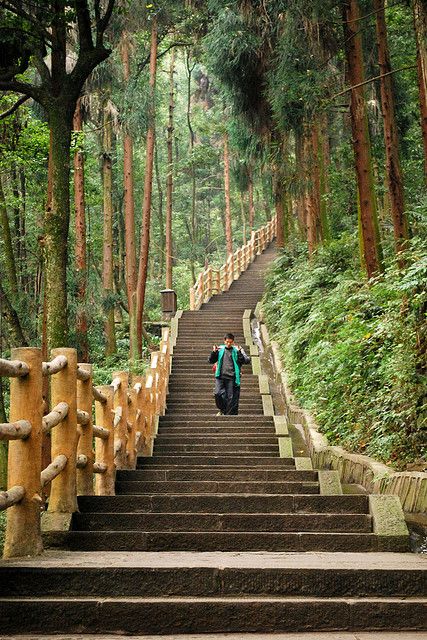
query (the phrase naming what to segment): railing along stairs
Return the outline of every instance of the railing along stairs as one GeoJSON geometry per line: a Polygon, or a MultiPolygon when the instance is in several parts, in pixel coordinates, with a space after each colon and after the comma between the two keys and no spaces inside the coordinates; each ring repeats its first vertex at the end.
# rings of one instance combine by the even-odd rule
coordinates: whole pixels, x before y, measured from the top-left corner
{"type": "Polygon", "coordinates": [[[216,268],[209,265],[205,270],[200,273],[195,283],[190,289],[190,310],[194,311],[200,309],[203,303],[208,302],[212,296],[228,290],[234,280],[238,279],[241,273],[245,271],[255,258],[258,255],[263,252],[276,235],[276,215],[271,220],[257,230],[251,232],[250,240],[244,245],[228,256],[227,260],[220,268],[216,268]]]}
{"type": "Polygon", "coordinates": [[[41,516],[45,501],[43,494],[51,484],[46,519],[48,528],[64,528],[77,508],[77,495],[114,495],[116,469],[135,469],[137,454],[151,455],[158,424],[158,417],[164,414],[171,363],[172,337],[169,328],[164,328],[159,351],[152,353],[150,366],[145,376],[131,376],[125,371],[114,372],[111,384],[94,387],[92,381],[92,365],[77,363],[76,349],[65,348],[53,349],[51,362],[42,362],[41,348],[17,348],[12,351],[12,360],[0,359],[0,375],[10,377],[10,423],[0,425],[0,440],[9,440],[8,475],[8,490],[0,493],[0,510],[8,509],[4,553],[4,557],[35,555],[42,551],[41,516]],[[43,377],[49,377],[51,411],[47,412],[47,403],[43,396],[43,377]],[[42,469],[42,451],[47,448],[51,462],[42,469]]]}

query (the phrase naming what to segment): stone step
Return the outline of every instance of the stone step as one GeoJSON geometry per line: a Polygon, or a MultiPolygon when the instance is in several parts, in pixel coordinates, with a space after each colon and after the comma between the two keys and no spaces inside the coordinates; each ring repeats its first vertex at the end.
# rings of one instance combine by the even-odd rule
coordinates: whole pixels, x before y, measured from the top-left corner
{"type": "Polygon", "coordinates": [[[231,436],[233,435],[224,436],[211,434],[197,435],[190,433],[177,435],[173,435],[167,432],[162,431],[157,436],[155,441],[156,445],[166,446],[195,445],[193,446],[219,444],[230,445],[241,444],[246,446],[249,445],[278,446],[278,440],[277,436],[267,436],[255,434],[249,436],[243,433],[239,436],[231,436]]]}
{"type": "Polygon", "coordinates": [[[150,493],[199,494],[217,494],[230,493],[282,495],[293,494],[319,494],[319,486],[317,482],[303,481],[265,482],[260,481],[254,482],[248,481],[232,482],[207,480],[201,481],[159,481],[117,480],[116,485],[116,494],[121,495],[133,494],[137,495],[150,493]]]}
{"type": "Polygon", "coordinates": [[[288,458],[267,457],[241,456],[180,456],[164,456],[138,457],[137,462],[137,467],[144,468],[154,465],[171,465],[175,466],[196,465],[201,465],[205,467],[221,465],[244,467],[271,466],[275,466],[279,468],[284,465],[294,465],[294,458],[288,458]]]}
{"type": "MultiPolygon", "coordinates": [[[[85,551],[199,551],[203,552],[212,551],[274,551],[287,552],[304,551],[365,552],[378,551],[379,546],[378,537],[372,533],[322,533],[282,532],[278,533],[230,531],[198,532],[156,531],[144,532],[139,530],[131,531],[78,531],[56,532],[43,535],[46,548],[56,548],[85,551]]],[[[405,551],[407,546],[399,541],[390,540],[389,544],[393,551],[405,551]]]]}
{"type": "Polygon", "coordinates": [[[279,457],[279,449],[277,445],[274,449],[262,449],[257,446],[244,447],[236,445],[232,447],[225,445],[200,446],[192,449],[190,444],[188,447],[163,447],[159,445],[155,445],[154,450],[154,456],[166,456],[177,455],[194,456],[198,457],[203,455],[210,456],[222,456],[231,457],[253,455],[253,456],[274,457],[279,457]]]}
{"type": "MultiPolygon", "coordinates": [[[[166,410],[166,415],[170,416],[172,415],[177,417],[180,416],[193,416],[206,415],[207,418],[215,416],[215,412],[219,411],[218,410],[213,403],[212,406],[212,413],[208,414],[208,407],[203,407],[203,409],[206,414],[197,414],[194,408],[188,407],[177,408],[173,410],[166,410]]],[[[243,415],[248,417],[255,415],[263,415],[263,411],[262,407],[257,408],[256,406],[243,407],[239,405],[239,415],[243,415]]]]}
{"type": "Polygon", "coordinates": [[[397,630],[421,630],[425,627],[422,616],[427,599],[417,598],[358,598],[260,597],[221,597],[214,598],[189,596],[169,597],[151,597],[143,596],[132,598],[122,597],[99,599],[95,597],[78,597],[62,598],[55,596],[51,598],[4,598],[0,600],[0,606],[6,621],[2,627],[5,633],[19,632],[54,633],[61,629],[61,633],[109,633],[132,634],[232,633],[306,631],[346,630],[350,628],[360,631],[382,628],[397,630]]]}
{"type": "Polygon", "coordinates": [[[172,487],[168,487],[165,495],[145,493],[146,494],[106,496],[78,496],[78,505],[81,514],[98,512],[105,513],[109,512],[130,514],[141,513],[180,513],[223,514],[227,512],[235,514],[241,513],[260,514],[271,514],[275,516],[279,514],[313,514],[316,518],[318,514],[337,515],[359,514],[368,515],[369,508],[367,496],[361,495],[342,495],[336,496],[310,495],[271,495],[222,493],[213,495],[197,494],[182,495],[174,493],[172,487]]]}
{"type": "MultiPolygon", "coordinates": [[[[72,529],[82,531],[129,531],[138,530],[142,531],[201,532],[217,531],[226,532],[319,532],[340,533],[341,531],[352,532],[370,533],[372,529],[371,516],[364,514],[334,514],[324,513],[320,514],[268,513],[241,513],[225,512],[217,513],[191,512],[180,513],[175,511],[170,513],[164,512],[131,513],[99,512],[74,513],[72,520],[72,529]]],[[[204,496],[207,502],[209,496],[204,496]]]]}
{"type": "Polygon", "coordinates": [[[232,553],[186,554],[171,552],[162,554],[146,552],[126,554],[112,553],[107,564],[99,553],[64,553],[60,556],[48,552],[36,559],[10,560],[1,567],[0,597],[72,597],[84,595],[101,597],[170,596],[264,596],[359,597],[391,597],[401,598],[426,596],[426,569],[410,554],[350,554],[320,552],[316,554],[294,553],[232,553]]]}
{"type": "Polygon", "coordinates": [[[162,481],[166,482],[173,481],[194,481],[201,482],[205,481],[216,482],[231,482],[235,483],[244,482],[261,483],[280,482],[317,482],[318,476],[318,471],[298,471],[294,469],[274,469],[267,467],[263,469],[252,467],[241,468],[223,469],[211,467],[208,476],[204,469],[189,469],[188,467],[175,469],[162,469],[156,470],[147,467],[146,469],[126,470],[121,470],[117,472],[117,479],[119,482],[124,481],[162,481]]]}
{"type": "Polygon", "coordinates": [[[265,425],[267,426],[254,427],[250,429],[243,427],[234,426],[230,427],[224,426],[220,427],[216,425],[210,426],[208,425],[195,427],[193,426],[179,426],[179,424],[171,424],[163,423],[159,428],[158,437],[162,437],[171,436],[175,437],[181,441],[181,438],[200,439],[212,437],[237,438],[241,439],[248,438],[275,438],[275,430],[273,426],[265,425]]]}

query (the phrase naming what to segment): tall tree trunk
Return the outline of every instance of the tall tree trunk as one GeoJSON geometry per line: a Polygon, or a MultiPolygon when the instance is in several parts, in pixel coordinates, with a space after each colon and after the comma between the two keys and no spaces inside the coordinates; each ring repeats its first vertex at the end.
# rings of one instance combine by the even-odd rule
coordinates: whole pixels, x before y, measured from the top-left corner
{"type": "Polygon", "coordinates": [[[374,0],[374,9],[376,13],[376,26],[379,69],[382,76],[380,83],[382,112],[384,121],[384,135],[386,158],[386,174],[393,225],[396,251],[398,253],[404,250],[408,236],[408,225],[405,213],[404,198],[404,188],[399,156],[399,139],[395,116],[395,104],[393,87],[391,75],[386,75],[391,73],[391,66],[388,45],[384,6],[384,0],[374,0]]]}
{"type": "Polygon", "coordinates": [[[305,186],[306,182],[305,175],[305,139],[302,129],[295,130],[295,147],[296,169],[296,180],[297,186],[296,205],[298,224],[299,234],[302,239],[307,240],[308,235],[307,228],[307,217],[306,194],[306,190],[305,186]]]}
{"type": "Polygon", "coordinates": [[[17,313],[9,298],[3,288],[0,277],[0,311],[9,328],[10,338],[10,344],[15,347],[28,346],[28,343],[24,335],[22,327],[17,313]]]}
{"type": "Polygon", "coordinates": [[[104,123],[103,136],[103,149],[102,164],[103,186],[103,265],[102,276],[103,292],[105,307],[104,311],[105,315],[104,329],[106,338],[105,353],[106,356],[114,355],[117,349],[116,343],[114,309],[114,305],[112,301],[114,288],[113,277],[113,212],[112,189],[112,129],[111,114],[108,104],[104,107],[103,114],[104,123]]]}
{"type": "Polygon", "coordinates": [[[318,155],[319,166],[320,186],[320,216],[323,242],[328,243],[330,240],[330,227],[328,217],[328,210],[329,178],[329,172],[330,156],[328,130],[328,120],[326,112],[319,117],[319,132],[318,155]]]}
{"type": "Polygon", "coordinates": [[[18,282],[15,258],[13,248],[10,227],[5,198],[2,184],[0,176],[0,226],[4,249],[4,261],[8,283],[11,292],[15,298],[18,294],[18,282]]]}
{"type": "MultiPolygon", "coordinates": [[[[137,285],[136,268],[135,218],[133,163],[133,142],[131,136],[127,130],[125,130],[123,140],[124,189],[124,208],[125,242],[126,286],[128,303],[129,323],[130,357],[133,361],[138,355],[136,331],[136,289],[137,285]]],[[[127,33],[122,34],[121,49],[124,83],[128,85],[130,73],[129,48],[129,38],[127,33]]]]}
{"type": "Polygon", "coordinates": [[[371,147],[364,91],[364,87],[360,86],[364,81],[364,74],[362,44],[360,29],[360,14],[357,0],[342,0],[342,12],[344,27],[345,49],[348,71],[348,80],[351,86],[358,86],[351,91],[351,102],[350,111],[351,115],[352,137],[359,197],[360,225],[363,248],[362,260],[366,267],[368,279],[382,270],[382,259],[379,238],[376,201],[371,158],[371,147]]]}
{"type": "Polygon", "coordinates": [[[60,347],[68,344],[68,327],[67,282],[66,276],[68,249],[68,235],[70,212],[70,190],[69,186],[70,172],[70,149],[73,114],[75,103],[63,105],[57,104],[51,107],[49,114],[49,123],[52,135],[52,145],[50,158],[52,177],[52,195],[45,211],[44,220],[44,255],[46,275],[47,335],[48,348],[60,347]]]}
{"type": "Polygon", "coordinates": [[[155,140],[154,159],[158,198],[158,213],[159,235],[159,249],[158,253],[159,267],[159,278],[163,279],[164,256],[165,242],[165,228],[163,212],[163,192],[158,157],[158,153],[157,140],[155,140]]]}
{"type": "Polygon", "coordinates": [[[253,170],[252,166],[249,164],[248,171],[248,186],[249,208],[249,231],[251,232],[254,228],[255,213],[254,198],[253,170]]]}
{"type": "Polygon", "coordinates": [[[157,51],[157,18],[153,16],[152,21],[151,37],[149,94],[148,121],[148,126],[146,146],[146,160],[142,222],[141,235],[141,241],[137,288],[137,343],[139,356],[142,352],[143,315],[145,299],[150,235],[151,203],[155,133],[155,94],[157,51]]]}
{"type": "Polygon", "coordinates": [[[191,120],[191,87],[192,73],[196,63],[190,64],[190,50],[187,48],[186,55],[187,81],[187,123],[189,131],[189,150],[191,161],[191,204],[190,227],[191,252],[190,265],[192,276],[193,285],[195,281],[196,238],[197,236],[196,209],[196,179],[195,166],[193,152],[195,141],[195,136],[191,120]]]}
{"type": "Polygon", "coordinates": [[[173,190],[173,142],[174,120],[174,78],[175,56],[174,48],[172,49],[170,62],[169,75],[169,104],[168,117],[167,140],[167,151],[168,167],[167,180],[166,203],[166,237],[165,242],[166,264],[166,289],[172,289],[173,285],[172,243],[172,224],[173,190]]]}
{"type": "Polygon", "coordinates": [[[243,244],[246,244],[246,215],[244,197],[244,193],[240,192],[241,217],[242,229],[242,238],[243,244]]]}
{"type": "Polygon", "coordinates": [[[233,245],[232,232],[231,213],[230,190],[230,179],[229,156],[228,134],[224,133],[224,182],[225,204],[225,224],[226,244],[227,256],[233,255],[233,245]]]}
{"type": "MultiPolygon", "coordinates": [[[[85,203],[84,178],[84,156],[81,149],[77,149],[74,154],[74,190],[75,224],[76,231],[75,242],[75,262],[77,286],[77,304],[76,327],[78,357],[81,362],[88,362],[89,358],[88,347],[86,303],[87,283],[86,236],[85,203]]],[[[73,124],[73,128],[75,132],[82,132],[82,113],[81,100],[79,97],[74,115],[73,124]]]]}
{"type": "Polygon", "coordinates": [[[417,66],[419,93],[421,123],[424,151],[424,163],[425,179],[427,184],[427,8],[425,0],[413,0],[414,25],[415,29],[417,54],[417,66]]]}

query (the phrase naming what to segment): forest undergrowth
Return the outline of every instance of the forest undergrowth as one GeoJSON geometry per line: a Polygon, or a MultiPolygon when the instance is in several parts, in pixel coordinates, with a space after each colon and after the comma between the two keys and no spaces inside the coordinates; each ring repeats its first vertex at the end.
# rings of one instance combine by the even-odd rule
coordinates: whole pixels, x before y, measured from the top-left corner
{"type": "Polygon", "coordinates": [[[404,255],[406,266],[400,269],[395,258],[390,258],[383,274],[366,282],[355,259],[357,237],[348,234],[318,250],[312,261],[308,261],[305,247],[298,245],[282,251],[270,270],[263,306],[272,339],[278,341],[292,388],[301,405],[312,412],[321,431],[332,444],[369,455],[398,469],[404,469],[407,463],[427,458],[427,240],[413,239],[404,255]]]}

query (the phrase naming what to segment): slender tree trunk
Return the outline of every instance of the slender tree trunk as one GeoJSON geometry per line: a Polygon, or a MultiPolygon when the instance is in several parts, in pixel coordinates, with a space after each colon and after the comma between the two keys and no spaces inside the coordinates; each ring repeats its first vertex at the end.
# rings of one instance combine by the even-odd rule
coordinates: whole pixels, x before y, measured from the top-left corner
{"type": "Polygon", "coordinates": [[[158,212],[159,234],[159,250],[158,254],[159,266],[159,277],[162,281],[163,277],[164,256],[165,242],[165,228],[163,212],[163,192],[161,179],[158,158],[158,153],[157,140],[155,140],[154,159],[157,188],[158,198],[158,212]]]}
{"type": "MultiPolygon", "coordinates": [[[[138,356],[136,333],[136,318],[135,299],[137,282],[136,271],[135,215],[134,194],[133,159],[133,142],[131,136],[127,130],[125,130],[123,140],[124,189],[124,210],[125,244],[126,284],[130,330],[129,329],[130,349],[130,357],[133,361],[138,356]]],[[[127,86],[130,74],[129,47],[128,33],[123,33],[122,37],[121,48],[124,81],[127,86]]]]}
{"type": "MultiPolygon", "coordinates": [[[[85,202],[84,181],[84,157],[82,149],[77,149],[74,154],[74,190],[75,224],[76,231],[75,242],[75,261],[77,285],[77,307],[76,326],[78,357],[80,362],[88,362],[89,358],[88,347],[86,306],[87,280],[86,239],[85,202]]],[[[74,115],[73,126],[75,132],[82,132],[82,114],[81,99],[79,98],[74,115]]]]}
{"type": "Polygon", "coordinates": [[[424,163],[425,179],[427,184],[427,8],[425,0],[413,0],[413,7],[417,54],[417,66],[419,93],[421,124],[424,152],[424,163]]]}
{"type": "Polygon", "coordinates": [[[319,134],[318,157],[319,165],[320,187],[320,216],[323,242],[328,243],[330,240],[330,227],[328,217],[328,205],[327,200],[329,192],[329,172],[330,156],[328,130],[328,119],[326,113],[319,117],[319,134]]]}
{"type": "Polygon", "coordinates": [[[102,164],[103,186],[103,262],[102,279],[105,308],[104,312],[105,316],[104,328],[106,337],[105,354],[107,356],[113,355],[117,351],[116,343],[114,309],[114,305],[112,301],[114,287],[113,278],[113,212],[112,189],[112,129],[111,114],[107,104],[103,112],[104,123],[103,136],[103,151],[102,164]]]}
{"type": "MultiPolygon", "coordinates": [[[[363,85],[351,90],[351,105],[350,109],[352,130],[352,137],[359,197],[360,225],[363,248],[363,260],[369,278],[382,270],[382,261],[378,227],[376,199],[372,169],[371,154],[371,146],[369,133],[364,90],[363,85]]],[[[364,76],[362,43],[360,31],[360,14],[357,0],[342,0],[342,13],[344,25],[345,50],[348,69],[348,81],[351,86],[361,85],[364,81],[364,76]]]]}
{"type": "Polygon", "coordinates": [[[10,344],[15,347],[28,346],[28,343],[24,335],[20,321],[17,313],[9,298],[3,288],[0,277],[0,307],[1,313],[5,321],[7,322],[11,339],[10,344]]]}
{"type": "Polygon", "coordinates": [[[316,245],[317,245],[323,242],[323,228],[321,216],[321,177],[319,159],[320,152],[319,135],[318,123],[315,119],[310,128],[310,145],[309,145],[311,160],[310,164],[311,184],[310,195],[312,202],[314,223],[316,238],[316,245]]]}
{"type": "Polygon", "coordinates": [[[249,165],[248,170],[248,186],[249,208],[249,227],[250,233],[254,228],[255,213],[254,198],[253,172],[252,167],[253,166],[249,165]]]}
{"type": "Polygon", "coordinates": [[[295,133],[295,147],[296,169],[296,175],[297,189],[296,202],[298,225],[300,237],[306,241],[308,237],[307,224],[306,190],[305,186],[306,182],[305,173],[306,173],[305,164],[305,144],[304,135],[302,130],[297,130],[295,133]]]}
{"type": "Polygon", "coordinates": [[[150,63],[150,79],[149,83],[150,91],[150,98],[148,118],[148,126],[146,148],[146,163],[144,187],[143,213],[142,218],[141,242],[137,288],[137,343],[139,356],[142,352],[142,339],[143,319],[148,263],[150,233],[151,203],[155,133],[155,94],[157,51],[157,18],[153,17],[152,21],[151,38],[150,63]]]}
{"type": "Polygon", "coordinates": [[[12,240],[9,221],[4,193],[2,183],[0,177],[0,226],[4,249],[4,263],[9,286],[10,290],[15,298],[18,294],[18,282],[15,258],[12,244],[12,240]]]}
{"type": "Polygon", "coordinates": [[[308,253],[310,257],[315,253],[318,243],[318,202],[315,194],[316,186],[313,140],[313,129],[307,128],[304,134],[303,150],[304,162],[304,187],[305,215],[307,234],[308,253]]]}
{"type": "Polygon", "coordinates": [[[377,43],[380,74],[384,76],[380,79],[382,113],[384,121],[384,135],[386,158],[386,174],[390,205],[393,223],[396,253],[404,251],[408,235],[408,227],[404,203],[404,188],[399,156],[399,139],[395,116],[395,106],[394,93],[391,75],[383,75],[391,73],[391,66],[388,45],[384,6],[384,0],[374,0],[374,9],[376,13],[376,23],[377,43]]]}
{"type": "Polygon", "coordinates": [[[241,217],[242,229],[242,236],[243,244],[246,244],[246,216],[245,207],[244,196],[243,192],[240,192],[241,217]]]}
{"type": "Polygon", "coordinates": [[[191,86],[192,74],[195,64],[190,65],[190,52],[187,48],[186,56],[187,78],[187,123],[190,135],[189,140],[189,149],[191,161],[191,205],[190,228],[191,252],[190,266],[194,285],[195,280],[195,270],[196,248],[197,227],[196,216],[196,179],[195,166],[193,152],[195,141],[195,136],[191,120],[191,86]]]}
{"type": "Polygon", "coordinates": [[[174,121],[174,78],[175,56],[174,50],[172,48],[169,72],[169,108],[168,117],[167,140],[167,148],[168,168],[167,181],[166,204],[166,238],[165,242],[166,264],[166,289],[173,289],[173,274],[172,251],[172,222],[173,200],[173,143],[174,121]]]}
{"type": "Polygon", "coordinates": [[[225,204],[225,226],[226,242],[227,256],[233,255],[233,245],[232,232],[231,213],[230,190],[230,180],[229,157],[228,135],[226,132],[224,135],[224,182],[225,204]]]}
{"type": "Polygon", "coordinates": [[[73,113],[75,105],[56,105],[50,109],[49,120],[52,136],[52,145],[50,159],[52,175],[52,195],[45,212],[44,219],[44,254],[46,277],[47,339],[49,348],[61,347],[68,344],[68,328],[67,281],[66,277],[68,246],[68,235],[70,211],[70,190],[69,186],[70,170],[70,149],[73,113]]]}

